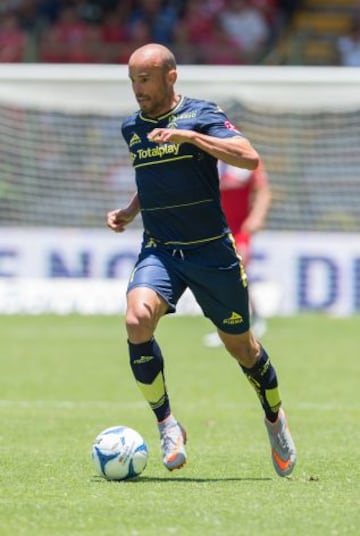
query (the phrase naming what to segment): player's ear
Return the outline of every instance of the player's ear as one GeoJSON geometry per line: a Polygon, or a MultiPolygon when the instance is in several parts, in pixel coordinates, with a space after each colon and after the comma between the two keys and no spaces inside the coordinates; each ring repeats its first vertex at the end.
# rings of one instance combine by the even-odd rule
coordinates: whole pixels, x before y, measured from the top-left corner
{"type": "Polygon", "coordinates": [[[177,73],[176,69],[171,69],[168,73],[168,79],[170,83],[170,84],[174,85],[177,79],[177,73]]]}

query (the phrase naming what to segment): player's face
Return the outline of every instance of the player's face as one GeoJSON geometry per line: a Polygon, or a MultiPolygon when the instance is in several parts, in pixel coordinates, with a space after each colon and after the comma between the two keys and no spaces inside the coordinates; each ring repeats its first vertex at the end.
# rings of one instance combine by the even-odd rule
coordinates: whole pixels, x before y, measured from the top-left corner
{"type": "Polygon", "coordinates": [[[175,71],[166,71],[160,67],[156,66],[130,66],[129,71],[129,76],[131,81],[134,94],[142,112],[150,117],[157,117],[169,111],[173,106],[174,97],[173,86],[175,78],[175,71]]]}

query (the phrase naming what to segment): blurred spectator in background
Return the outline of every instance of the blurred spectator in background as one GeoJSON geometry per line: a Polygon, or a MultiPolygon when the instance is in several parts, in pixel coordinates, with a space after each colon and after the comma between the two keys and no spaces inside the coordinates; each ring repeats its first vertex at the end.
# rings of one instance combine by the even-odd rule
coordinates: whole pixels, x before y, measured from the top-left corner
{"type": "Polygon", "coordinates": [[[95,15],[96,11],[87,11],[88,19],[85,15],[85,10],[83,16],[79,15],[78,8],[85,8],[85,2],[70,5],[66,5],[61,8],[55,21],[47,26],[40,37],[39,52],[39,58],[41,62],[82,63],[103,63],[107,61],[105,43],[103,37],[103,27],[98,20],[99,15],[95,15]]]}
{"type": "Polygon", "coordinates": [[[353,21],[351,33],[340,37],[337,42],[337,47],[339,58],[339,63],[344,66],[349,66],[353,67],[360,66],[360,19],[358,18],[353,21]]]}
{"type": "MultiPolygon", "coordinates": [[[[195,0],[186,3],[179,19],[174,28],[174,42],[173,47],[176,52],[179,63],[210,63],[216,63],[216,60],[211,61],[211,56],[215,53],[213,44],[216,39],[216,30],[215,25],[219,26],[216,19],[217,13],[214,3],[210,0],[195,0]]],[[[223,47],[220,42],[219,48],[223,47]]],[[[227,36],[224,37],[230,42],[227,36]]]]}
{"type": "Polygon", "coordinates": [[[252,5],[262,12],[263,15],[269,25],[275,24],[279,11],[279,0],[251,0],[251,5],[252,5]]]}
{"type": "Polygon", "coordinates": [[[0,62],[21,62],[25,60],[27,41],[27,35],[23,29],[20,26],[18,19],[12,12],[6,13],[0,16],[0,62]]]}
{"type": "Polygon", "coordinates": [[[228,34],[219,20],[215,19],[205,42],[200,44],[201,59],[201,63],[205,64],[230,65],[235,65],[244,64],[248,62],[246,53],[234,38],[228,34]]]}
{"type": "Polygon", "coordinates": [[[267,21],[262,11],[256,6],[245,0],[228,0],[227,4],[220,14],[220,21],[229,36],[236,41],[243,52],[248,57],[249,62],[258,57],[264,50],[270,36],[270,29],[267,21]]]}
{"type": "Polygon", "coordinates": [[[273,44],[280,32],[282,27],[287,19],[288,15],[286,12],[286,5],[284,10],[281,0],[251,0],[251,4],[257,8],[262,14],[267,24],[268,29],[269,33],[267,41],[269,45],[273,44]]]}
{"type": "Polygon", "coordinates": [[[166,46],[172,43],[174,28],[178,19],[178,11],[174,2],[165,2],[161,0],[137,0],[129,15],[129,21],[130,31],[132,31],[134,27],[140,23],[147,26],[150,34],[150,41],[160,43],[166,46]]]}
{"type": "Polygon", "coordinates": [[[208,0],[194,0],[187,3],[185,7],[181,18],[182,28],[187,40],[193,45],[205,44],[207,42],[208,36],[211,32],[216,14],[211,8],[208,0]]]}
{"type": "Polygon", "coordinates": [[[148,43],[153,41],[151,32],[151,28],[145,19],[139,19],[131,26],[129,38],[126,47],[124,47],[121,57],[118,59],[118,63],[127,63],[132,51],[137,48],[148,43]]]}
{"type": "Polygon", "coordinates": [[[11,51],[7,48],[8,61],[24,61],[88,63],[127,63],[132,50],[148,42],[158,42],[170,47],[176,51],[179,63],[232,65],[258,63],[269,44],[273,43],[283,23],[290,17],[296,1],[282,0],[0,0],[0,15],[12,15],[2,25],[5,36],[3,40],[9,44],[11,51]]]}
{"type": "Polygon", "coordinates": [[[85,60],[85,44],[88,27],[87,23],[79,18],[74,6],[65,6],[60,9],[57,19],[45,29],[40,42],[40,60],[50,62],[74,62],[85,60]]]}
{"type": "Polygon", "coordinates": [[[2,0],[0,3],[0,14],[3,13],[5,13],[16,9],[23,4],[23,0],[2,0]]]}
{"type": "Polygon", "coordinates": [[[279,12],[280,16],[285,20],[283,21],[287,21],[291,19],[298,8],[302,6],[303,0],[278,0],[279,12]]]}
{"type": "Polygon", "coordinates": [[[22,0],[15,12],[14,10],[10,10],[11,13],[17,16],[18,22],[22,29],[28,32],[32,32],[36,31],[38,27],[40,22],[39,9],[38,0],[22,0]]]}
{"type": "Polygon", "coordinates": [[[189,40],[187,32],[186,24],[184,20],[180,19],[174,28],[173,41],[171,48],[175,54],[177,58],[178,64],[199,64],[201,55],[200,56],[200,52],[189,40]]]}
{"type": "Polygon", "coordinates": [[[100,2],[96,0],[71,0],[70,2],[66,0],[65,5],[68,3],[75,8],[76,13],[79,18],[88,22],[100,22],[101,18],[106,2],[100,2]]]}
{"type": "Polygon", "coordinates": [[[180,63],[193,63],[227,65],[233,65],[247,63],[246,55],[236,39],[228,33],[221,20],[220,15],[226,5],[225,0],[196,0],[187,3],[177,24],[175,30],[174,48],[180,63]]]}
{"type": "Polygon", "coordinates": [[[124,52],[130,39],[130,33],[127,24],[127,19],[129,10],[129,6],[118,6],[106,12],[103,17],[102,28],[102,38],[105,51],[106,61],[110,63],[124,63],[129,54],[129,50],[124,52]]]}
{"type": "Polygon", "coordinates": [[[37,0],[37,9],[39,17],[43,20],[49,23],[53,23],[56,19],[60,10],[60,9],[63,4],[63,0],[37,0]]]}

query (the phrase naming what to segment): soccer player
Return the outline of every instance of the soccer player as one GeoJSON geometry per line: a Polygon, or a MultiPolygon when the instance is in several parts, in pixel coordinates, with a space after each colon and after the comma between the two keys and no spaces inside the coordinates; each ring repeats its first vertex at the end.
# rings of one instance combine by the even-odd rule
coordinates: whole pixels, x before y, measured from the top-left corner
{"type": "Polygon", "coordinates": [[[158,425],[164,465],[169,470],[179,469],[186,463],[186,431],[172,413],[164,376],[164,358],[154,335],[161,316],[175,311],[177,303],[186,288],[190,288],[204,313],[216,327],[227,351],[236,360],[257,393],[265,415],[265,423],[271,446],[273,465],[280,476],[290,475],[296,462],[295,446],[289,431],[279,392],[276,372],[264,348],[254,337],[249,327],[249,310],[246,274],[237,254],[221,207],[217,166],[218,159],[239,167],[254,170],[258,166],[259,156],[251,144],[230,122],[226,115],[216,104],[179,95],[175,90],[177,75],[175,58],[169,49],[154,42],[136,49],[129,58],[129,76],[140,110],[126,119],[122,126],[122,133],[127,144],[134,169],[137,189],[126,207],[110,211],[107,215],[107,226],[115,232],[122,232],[140,211],[144,229],[143,244],[128,284],[126,324],[131,369],[141,392],[153,411],[158,425]]]}
{"type": "MultiPolygon", "coordinates": [[[[235,241],[236,250],[241,257],[244,267],[248,268],[251,258],[251,237],[263,227],[270,207],[271,195],[267,172],[262,160],[255,170],[244,169],[219,161],[218,165],[220,178],[221,204],[228,224],[235,241]]],[[[249,293],[251,316],[251,328],[256,338],[261,338],[267,329],[265,319],[260,316],[254,302],[251,298],[251,283],[249,293]]],[[[205,335],[204,344],[209,347],[221,346],[222,342],[217,331],[205,335]]]]}

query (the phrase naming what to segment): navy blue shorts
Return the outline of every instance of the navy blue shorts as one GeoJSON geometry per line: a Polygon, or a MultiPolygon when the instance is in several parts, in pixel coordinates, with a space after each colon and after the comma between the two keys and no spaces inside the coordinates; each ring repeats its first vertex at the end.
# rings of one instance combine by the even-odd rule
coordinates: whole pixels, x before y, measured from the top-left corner
{"type": "Polygon", "coordinates": [[[162,297],[169,306],[168,313],[175,312],[178,301],[186,289],[190,289],[205,315],[222,331],[232,334],[238,334],[246,332],[249,328],[249,306],[247,280],[245,272],[241,261],[237,255],[231,235],[222,238],[191,249],[176,249],[167,247],[151,239],[144,240],[139,256],[129,280],[128,291],[139,286],[149,287],[162,297]]]}

